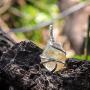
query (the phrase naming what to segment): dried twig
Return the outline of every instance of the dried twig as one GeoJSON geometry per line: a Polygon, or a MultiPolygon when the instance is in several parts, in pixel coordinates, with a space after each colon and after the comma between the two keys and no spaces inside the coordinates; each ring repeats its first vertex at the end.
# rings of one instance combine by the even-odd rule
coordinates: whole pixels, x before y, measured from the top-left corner
{"type": "MultiPolygon", "coordinates": [[[[1,17],[0,20],[0,27],[5,33],[10,32],[10,29],[1,17]]],[[[12,32],[13,33],[8,33],[10,37],[12,37],[13,40],[17,42],[19,41],[14,33],[12,32]]]]}

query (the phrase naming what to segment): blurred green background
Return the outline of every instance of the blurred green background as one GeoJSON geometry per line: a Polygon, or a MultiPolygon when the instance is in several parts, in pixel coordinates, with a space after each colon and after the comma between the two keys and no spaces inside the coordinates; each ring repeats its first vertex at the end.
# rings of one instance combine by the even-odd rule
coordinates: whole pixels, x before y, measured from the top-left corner
{"type": "MultiPolygon", "coordinates": [[[[35,26],[39,23],[41,23],[49,21],[56,17],[57,17],[57,16],[60,12],[60,8],[57,6],[59,6],[58,4],[64,0],[8,0],[8,3],[11,3],[9,8],[8,9],[8,10],[1,14],[1,18],[4,22],[11,30],[16,29],[18,31],[18,28],[26,27],[27,29],[28,27],[31,28],[35,26]]],[[[23,40],[27,40],[25,39],[31,40],[41,47],[43,48],[44,45],[46,45],[46,43],[43,39],[43,37],[46,38],[44,34],[42,33],[46,33],[47,34],[48,29],[49,25],[46,25],[48,26],[39,29],[35,28],[37,29],[31,31],[31,32],[16,32],[15,35],[19,38],[17,39],[23,40]],[[44,31],[46,32],[43,32],[44,31]]],[[[64,22],[64,20],[59,20],[55,22],[54,23],[54,28],[56,29],[60,29],[58,30],[62,29],[64,22]]],[[[86,58],[85,57],[82,53],[82,55],[77,55],[79,54],[76,55],[72,53],[74,52],[70,53],[72,55],[70,56],[75,56],[75,58],[82,59],[86,58]]],[[[80,1],[78,2],[87,1],[85,0],[72,0],[75,1],[80,1]]],[[[63,41],[63,37],[60,36],[59,39],[60,37],[63,41]]],[[[88,60],[90,60],[90,56],[89,55],[88,60]]],[[[7,1],[3,0],[1,1],[5,2],[7,1]]],[[[88,46],[89,47],[90,43],[88,46]]],[[[47,38],[46,40],[48,40],[47,38]]],[[[70,49],[72,49],[71,47],[70,49]]],[[[66,8],[66,5],[65,6],[66,8]]],[[[70,45],[69,46],[70,48],[70,45]]]]}
{"type": "MultiPolygon", "coordinates": [[[[11,13],[14,9],[15,10],[18,12],[16,13],[11,17],[13,17],[12,20],[13,18],[12,22],[13,20],[13,24],[12,27],[10,23],[9,25],[11,28],[15,28],[13,27],[17,28],[26,26],[28,27],[32,27],[38,24],[39,23],[51,20],[51,19],[57,15],[59,11],[57,4],[57,0],[27,0],[23,1],[21,0],[21,3],[19,2],[18,4],[17,2],[12,6],[12,10],[11,13]],[[22,3],[22,6],[21,4],[22,3]]],[[[26,39],[24,38],[29,39],[35,41],[39,43],[41,43],[42,39],[42,34],[41,36],[42,27],[40,30],[36,30],[29,33],[16,33],[17,36],[22,39],[26,39]]]]}

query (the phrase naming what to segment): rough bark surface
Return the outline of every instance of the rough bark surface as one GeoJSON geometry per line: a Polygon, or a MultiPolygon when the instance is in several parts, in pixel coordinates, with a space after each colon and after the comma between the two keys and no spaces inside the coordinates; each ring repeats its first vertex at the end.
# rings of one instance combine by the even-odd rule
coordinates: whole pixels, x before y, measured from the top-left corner
{"type": "Polygon", "coordinates": [[[5,90],[39,90],[90,90],[90,62],[86,61],[81,61],[74,59],[67,59],[65,63],[65,68],[60,71],[53,73],[49,71],[42,65],[39,63],[41,62],[40,55],[42,53],[42,49],[41,49],[32,42],[30,41],[23,41],[19,43],[17,43],[9,48],[1,55],[0,62],[0,89],[5,90]],[[12,89],[11,88],[12,86],[12,89]]]}

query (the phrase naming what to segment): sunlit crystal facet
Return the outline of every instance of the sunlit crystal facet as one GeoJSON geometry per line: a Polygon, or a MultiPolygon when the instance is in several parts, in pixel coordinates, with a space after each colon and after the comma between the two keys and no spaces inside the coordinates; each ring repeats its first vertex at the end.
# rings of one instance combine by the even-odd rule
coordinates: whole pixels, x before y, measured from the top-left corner
{"type": "Polygon", "coordinates": [[[61,45],[55,42],[53,34],[53,27],[54,26],[50,25],[50,40],[49,40],[47,45],[44,50],[41,56],[41,61],[46,68],[50,71],[54,71],[52,70],[56,71],[60,70],[64,67],[64,63],[66,59],[66,54],[64,50],[61,45]]]}
{"type": "MultiPolygon", "coordinates": [[[[65,62],[66,58],[66,57],[65,53],[59,50],[48,44],[43,52],[41,56],[48,58],[52,58],[57,61],[60,61],[65,62]]],[[[52,62],[44,63],[44,66],[50,71],[52,71],[55,67],[57,63],[57,67],[55,71],[57,71],[63,68],[64,66],[64,64],[57,62],[56,62],[50,61],[52,62]]],[[[42,57],[42,62],[44,62],[48,60],[44,58],[44,60],[42,57]]]]}

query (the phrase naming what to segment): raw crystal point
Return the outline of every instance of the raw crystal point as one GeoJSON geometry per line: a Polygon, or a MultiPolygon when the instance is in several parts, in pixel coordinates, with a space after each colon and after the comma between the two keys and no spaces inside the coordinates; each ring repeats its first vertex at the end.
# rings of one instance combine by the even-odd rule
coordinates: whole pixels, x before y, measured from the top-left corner
{"type": "MultiPolygon", "coordinates": [[[[41,59],[42,62],[46,62],[46,61],[49,61],[49,62],[42,64],[50,71],[54,70],[54,68],[56,67],[56,70],[55,71],[57,71],[63,68],[64,67],[64,63],[66,59],[66,55],[64,50],[60,44],[58,44],[54,41],[54,38],[53,38],[52,27],[50,33],[51,34],[50,39],[46,47],[41,56],[42,59],[41,59]],[[50,61],[50,58],[54,59],[55,61],[53,61],[52,60],[50,61]],[[58,61],[61,61],[62,63],[58,62],[58,61]],[[49,58],[47,59],[47,58],[49,58]],[[44,57],[44,58],[43,58],[44,57]],[[49,60],[48,60],[49,59],[49,60]]],[[[51,26],[50,27],[51,27],[51,26]]]]}
{"type": "MultiPolygon", "coordinates": [[[[48,44],[43,52],[43,54],[41,56],[49,58],[53,58],[54,60],[59,61],[65,62],[66,58],[65,52],[64,54],[62,51],[61,51],[54,48],[48,44]]],[[[64,66],[64,64],[58,62],[54,62],[53,61],[45,63],[44,64],[44,66],[50,71],[52,71],[55,67],[57,63],[57,67],[55,71],[57,71],[63,68],[64,66]]],[[[47,61],[47,59],[43,58],[41,59],[43,63],[44,62],[47,61]]]]}

